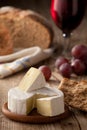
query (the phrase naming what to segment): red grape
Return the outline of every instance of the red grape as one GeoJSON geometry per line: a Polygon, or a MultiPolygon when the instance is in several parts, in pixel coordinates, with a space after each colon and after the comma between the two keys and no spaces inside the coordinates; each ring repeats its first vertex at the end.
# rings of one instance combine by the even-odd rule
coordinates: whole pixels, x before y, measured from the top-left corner
{"type": "Polygon", "coordinates": [[[79,59],[76,59],[72,61],[71,66],[73,70],[74,73],[78,75],[81,75],[85,73],[86,67],[84,63],[79,59]]]}
{"type": "Polygon", "coordinates": [[[66,63],[62,64],[59,68],[59,72],[65,77],[70,78],[72,72],[72,68],[69,63],[66,63]]]}
{"type": "Polygon", "coordinates": [[[86,64],[86,70],[87,68],[87,56],[85,56],[81,58],[81,61],[84,62],[85,66],[86,64]]]}
{"type": "Polygon", "coordinates": [[[80,44],[81,45],[76,45],[72,48],[71,52],[72,56],[73,56],[78,59],[82,59],[83,57],[87,56],[87,46],[80,44]]]}
{"type": "Polygon", "coordinates": [[[59,69],[60,66],[65,63],[68,63],[68,59],[67,59],[63,57],[59,57],[57,60],[56,58],[55,67],[59,69]]]}
{"type": "Polygon", "coordinates": [[[85,57],[83,62],[85,63],[86,67],[87,70],[87,57],[85,57]]]}
{"type": "Polygon", "coordinates": [[[41,70],[47,82],[50,78],[51,76],[51,70],[48,66],[44,65],[43,65],[39,67],[39,70],[41,70]]]}

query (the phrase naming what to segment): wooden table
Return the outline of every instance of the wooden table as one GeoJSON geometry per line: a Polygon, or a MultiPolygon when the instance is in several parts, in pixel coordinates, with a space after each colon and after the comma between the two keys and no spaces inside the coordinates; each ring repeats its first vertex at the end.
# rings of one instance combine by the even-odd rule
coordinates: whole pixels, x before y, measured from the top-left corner
{"type": "MultiPolygon", "coordinates": [[[[26,70],[24,71],[23,71],[7,78],[0,80],[0,130],[35,130],[87,130],[87,114],[86,112],[82,112],[74,109],[72,109],[72,114],[69,118],[61,120],[56,123],[48,124],[39,125],[20,123],[12,121],[8,119],[3,115],[1,111],[1,106],[2,108],[3,103],[7,101],[7,93],[10,88],[17,86],[27,70],[26,70]]],[[[52,24],[55,32],[54,44],[55,42],[59,47],[63,41],[62,37],[61,32],[54,24],[50,16],[49,10],[50,4],[50,0],[19,0],[19,2],[17,0],[11,1],[13,0],[8,0],[8,2],[4,0],[0,5],[13,5],[15,6],[25,8],[23,9],[29,8],[34,10],[38,12],[44,16],[51,21],[52,24]],[[18,2],[18,4],[16,3],[18,2]]],[[[71,40],[72,45],[75,44],[83,43],[87,43],[87,13],[86,13],[82,23],[81,24],[73,33],[71,40]]],[[[54,74],[55,72],[54,63],[56,58],[58,57],[59,49],[58,50],[54,56],[50,59],[46,61],[43,61],[42,64],[46,64],[50,66],[54,74]]],[[[58,85],[58,80],[52,76],[52,79],[48,82],[52,84],[54,81],[55,85],[58,85]]],[[[37,66],[39,66],[38,64],[37,66]]]]}

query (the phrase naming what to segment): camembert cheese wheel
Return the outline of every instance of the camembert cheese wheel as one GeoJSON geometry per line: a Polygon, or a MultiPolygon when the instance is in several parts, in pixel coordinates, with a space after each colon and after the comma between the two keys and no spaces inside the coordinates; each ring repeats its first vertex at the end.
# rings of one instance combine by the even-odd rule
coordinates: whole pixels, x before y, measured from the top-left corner
{"type": "Polygon", "coordinates": [[[28,115],[35,107],[37,110],[37,112],[44,116],[52,116],[61,115],[59,114],[64,113],[64,97],[63,92],[54,87],[48,87],[50,86],[46,84],[45,78],[40,70],[35,68],[31,67],[27,73],[25,75],[19,84],[18,87],[13,88],[8,91],[8,109],[12,112],[17,113],[15,114],[28,115]]]}
{"type": "Polygon", "coordinates": [[[39,89],[39,91],[35,91],[28,93],[22,91],[17,87],[10,89],[8,93],[8,109],[12,112],[17,113],[15,114],[27,115],[35,108],[37,108],[37,112],[41,114],[41,115],[48,116],[53,116],[60,115],[58,114],[64,113],[64,98],[63,94],[60,90],[53,88],[51,88],[51,89],[47,87],[47,88],[45,87],[41,89],[43,90],[39,89]]]}

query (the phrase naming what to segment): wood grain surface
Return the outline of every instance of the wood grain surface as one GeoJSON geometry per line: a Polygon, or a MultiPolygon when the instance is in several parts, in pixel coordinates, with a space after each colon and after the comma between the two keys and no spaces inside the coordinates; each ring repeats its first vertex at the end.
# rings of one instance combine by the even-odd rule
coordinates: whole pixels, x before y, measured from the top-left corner
{"type": "MultiPolygon", "coordinates": [[[[26,70],[24,71],[23,71],[7,78],[0,80],[0,130],[87,130],[87,114],[86,112],[82,112],[75,109],[71,108],[71,115],[69,118],[61,120],[55,123],[50,124],[46,124],[42,125],[21,123],[12,121],[6,118],[2,113],[1,108],[3,104],[3,103],[7,102],[7,94],[9,89],[13,87],[17,86],[27,70],[26,70]]],[[[54,41],[54,45],[57,45],[58,47],[57,51],[54,54],[50,59],[41,63],[37,65],[37,67],[41,64],[45,64],[50,66],[52,70],[53,73],[52,74],[51,80],[48,82],[53,86],[58,86],[59,82],[57,73],[55,70],[54,63],[56,59],[60,53],[60,46],[64,41],[61,34],[62,34],[60,30],[56,27],[51,18],[49,10],[50,6],[50,0],[13,0],[4,0],[1,2],[0,0],[0,6],[10,5],[23,8],[24,9],[28,9],[28,8],[33,10],[39,13],[47,18],[52,24],[55,34],[54,41]]],[[[75,30],[74,30],[73,34],[71,38],[71,44],[73,46],[75,44],[83,43],[87,44],[87,13],[86,11],[85,16],[80,26],[75,30]]],[[[79,77],[79,81],[80,80],[83,78],[87,79],[87,77],[79,77]]]]}

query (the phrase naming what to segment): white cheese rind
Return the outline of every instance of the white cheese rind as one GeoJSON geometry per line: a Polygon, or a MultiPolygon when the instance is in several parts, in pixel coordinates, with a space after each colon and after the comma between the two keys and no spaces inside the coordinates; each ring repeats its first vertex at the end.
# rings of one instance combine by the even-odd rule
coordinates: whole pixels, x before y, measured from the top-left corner
{"type": "Polygon", "coordinates": [[[18,87],[17,87],[10,89],[8,92],[8,109],[12,112],[19,114],[21,114],[25,115],[29,113],[33,108],[34,106],[33,107],[34,94],[32,93],[29,94],[21,91],[18,87]]]}
{"type": "Polygon", "coordinates": [[[27,73],[25,75],[19,84],[19,88],[23,91],[26,92],[28,92],[39,89],[39,88],[43,88],[46,84],[46,83],[43,73],[38,69],[31,67],[27,73]]]}
{"type": "Polygon", "coordinates": [[[37,109],[38,113],[39,113],[44,116],[56,116],[61,114],[64,113],[64,98],[63,94],[60,90],[56,91],[58,92],[58,96],[54,96],[50,97],[37,99],[36,105],[37,103],[37,109]]]}
{"type": "Polygon", "coordinates": [[[39,94],[50,95],[48,96],[53,96],[58,94],[56,90],[58,89],[54,88],[49,87],[46,83],[46,86],[37,90],[35,90],[35,93],[39,94]]]}

